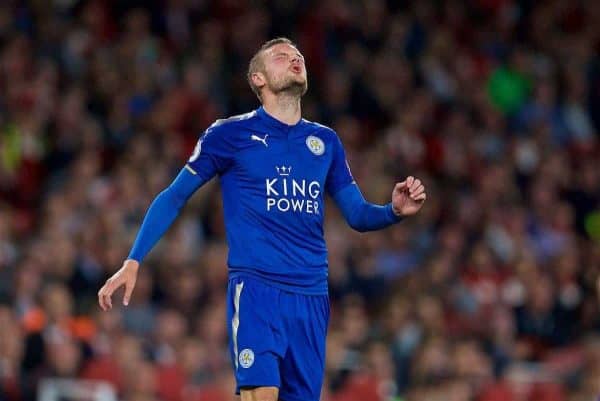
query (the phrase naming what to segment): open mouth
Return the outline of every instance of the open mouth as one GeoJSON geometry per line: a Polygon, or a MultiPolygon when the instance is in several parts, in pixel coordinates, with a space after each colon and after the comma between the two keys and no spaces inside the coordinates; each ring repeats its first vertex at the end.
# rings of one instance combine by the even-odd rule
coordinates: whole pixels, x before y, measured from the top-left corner
{"type": "Polygon", "coordinates": [[[292,66],[291,69],[294,73],[301,73],[302,71],[301,67],[299,66],[292,66]]]}

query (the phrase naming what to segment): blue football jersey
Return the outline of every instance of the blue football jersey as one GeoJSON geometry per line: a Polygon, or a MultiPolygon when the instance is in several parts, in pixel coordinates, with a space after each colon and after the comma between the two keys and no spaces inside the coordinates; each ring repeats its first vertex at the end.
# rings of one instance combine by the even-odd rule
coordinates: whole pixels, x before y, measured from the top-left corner
{"type": "Polygon", "coordinates": [[[218,175],[221,183],[229,253],[228,262],[231,277],[249,275],[284,289],[310,294],[327,294],[327,253],[323,230],[325,193],[332,195],[353,182],[340,139],[332,129],[303,119],[294,125],[288,125],[268,115],[262,107],[252,112],[215,122],[200,138],[186,168],[205,182],[218,175]]]}

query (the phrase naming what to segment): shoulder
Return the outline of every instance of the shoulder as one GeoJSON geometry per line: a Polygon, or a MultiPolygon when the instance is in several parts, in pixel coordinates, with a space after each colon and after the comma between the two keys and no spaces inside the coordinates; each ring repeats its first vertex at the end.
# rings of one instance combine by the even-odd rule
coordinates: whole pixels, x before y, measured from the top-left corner
{"type": "Polygon", "coordinates": [[[321,124],[317,122],[311,121],[303,118],[302,121],[306,128],[314,130],[320,133],[324,133],[328,135],[332,135],[330,134],[336,135],[335,131],[331,128],[325,125],[321,124]]]}
{"type": "Polygon", "coordinates": [[[250,112],[217,120],[206,129],[200,136],[199,142],[202,142],[210,146],[223,146],[227,147],[234,146],[239,136],[243,131],[244,128],[252,127],[256,122],[257,118],[256,111],[250,112]]]}
{"type": "Polygon", "coordinates": [[[257,118],[257,114],[256,110],[250,112],[242,114],[236,115],[221,119],[216,120],[213,124],[208,127],[206,131],[209,132],[223,132],[238,128],[241,126],[254,123],[257,118]]]}
{"type": "Polygon", "coordinates": [[[339,148],[342,144],[341,140],[336,131],[330,127],[319,123],[303,119],[306,128],[305,129],[310,135],[309,137],[315,136],[323,141],[328,147],[333,146],[333,148],[339,148]]]}
{"type": "Polygon", "coordinates": [[[303,122],[305,126],[305,129],[313,134],[315,134],[323,139],[327,141],[332,140],[339,140],[337,133],[331,128],[325,125],[315,122],[304,119],[303,118],[303,122]]]}

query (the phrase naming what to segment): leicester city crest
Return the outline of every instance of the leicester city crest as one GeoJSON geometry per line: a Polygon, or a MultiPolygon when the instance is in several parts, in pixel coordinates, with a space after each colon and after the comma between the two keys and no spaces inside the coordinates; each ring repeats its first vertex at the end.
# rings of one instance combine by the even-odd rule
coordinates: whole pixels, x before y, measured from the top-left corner
{"type": "Polygon", "coordinates": [[[242,350],[239,355],[239,364],[244,368],[248,368],[252,366],[254,362],[254,354],[252,350],[247,348],[243,350],[242,350]]]}
{"type": "Polygon", "coordinates": [[[315,136],[311,135],[309,136],[308,136],[306,140],[306,144],[309,150],[314,154],[318,156],[319,156],[323,154],[325,150],[325,146],[323,141],[319,138],[315,136]]]}

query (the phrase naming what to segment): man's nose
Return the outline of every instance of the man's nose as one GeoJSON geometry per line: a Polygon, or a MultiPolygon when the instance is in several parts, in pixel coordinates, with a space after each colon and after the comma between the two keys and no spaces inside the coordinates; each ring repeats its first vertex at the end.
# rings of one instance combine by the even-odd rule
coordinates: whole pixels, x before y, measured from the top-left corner
{"type": "Polygon", "coordinates": [[[292,56],[291,61],[292,64],[299,64],[301,63],[301,59],[300,57],[296,55],[297,56],[292,56]]]}

